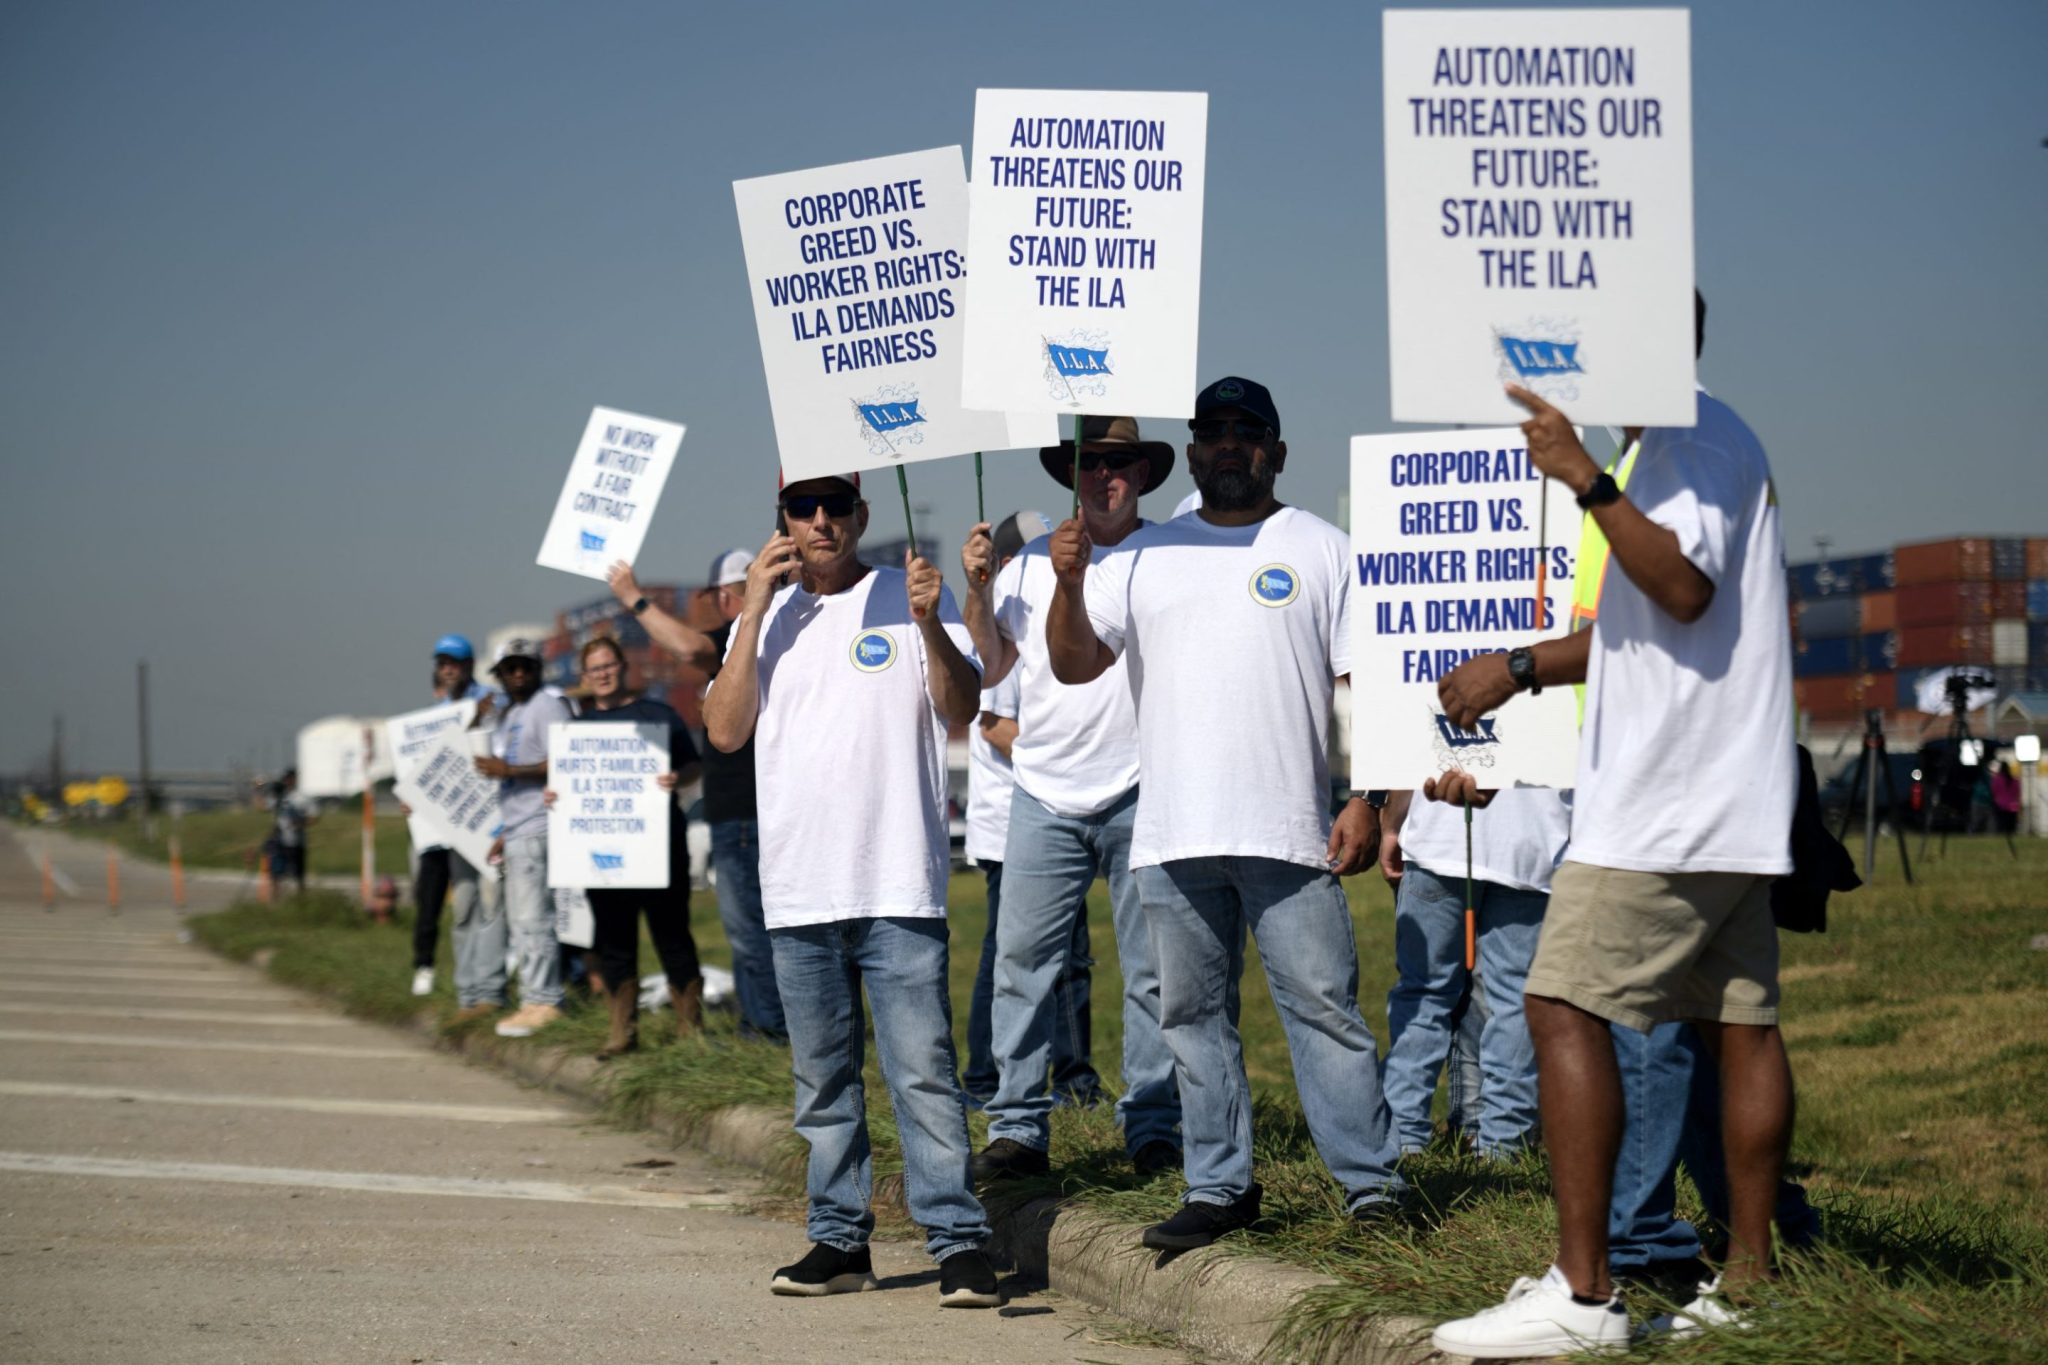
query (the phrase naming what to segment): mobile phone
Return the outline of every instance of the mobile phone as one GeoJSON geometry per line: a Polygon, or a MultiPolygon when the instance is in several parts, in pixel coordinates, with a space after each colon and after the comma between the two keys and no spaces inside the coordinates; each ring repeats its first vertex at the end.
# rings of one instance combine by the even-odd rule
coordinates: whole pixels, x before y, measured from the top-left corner
{"type": "MultiPolygon", "coordinates": [[[[785,513],[778,508],[775,520],[775,529],[778,534],[788,536],[789,532],[785,513]]],[[[797,570],[787,570],[778,576],[777,587],[784,587],[795,581],[797,576],[797,570]]]]}

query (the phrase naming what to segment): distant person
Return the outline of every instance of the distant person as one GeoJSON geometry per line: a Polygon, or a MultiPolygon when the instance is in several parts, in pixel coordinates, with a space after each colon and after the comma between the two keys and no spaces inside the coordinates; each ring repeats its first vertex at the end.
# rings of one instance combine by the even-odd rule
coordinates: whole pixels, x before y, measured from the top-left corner
{"type": "Polygon", "coordinates": [[[1405,1188],[1381,1081],[1377,1045],[1357,1006],[1358,960],[1349,905],[1339,880],[1379,861],[1379,813],[1356,797],[1332,818],[1327,743],[1335,680],[1350,673],[1351,541],[1341,530],[1273,496],[1289,452],[1267,387],[1233,375],[1197,394],[1187,459],[1204,504],[1197,513],[1134,531],[1113,553],[1096,562],[1086,519],[1068,520],[1052,536],[1049,559],[1058,583],[1044,622],[1052,674],[1071,687],[1095,680],[1123,659],[1135,702],[1141,778],[1129,855],[1158,957],[1162,1031],[1174,1057],[1181,1104],[1187,1189],[1180,1212],[1143,1232],[1147,1247],[1191,1250],[1259,1219],[1262,1191],[1253,1178],[1252,1103],[1235,1008],[1247,932],[1254,938],[1286,1033],[1305,1119],[1317,1150],[1341,1186],[1350,1216],[1364,1223],[1386,1216],[1405,1188]]]}
{"type": "MultiPolygon", "coordinates": [[[[424,997],[433,991],[441,915],[452,888],[458,921],[476,898],[478,871],[446,845],[415,847],[414,899],[416,912],[413,940],[414,971],[411,994],[424,997]]],[[[489,691],[474,679],[474,647],[466,637],[454,633],[442,635],[434,644],[432,686],[436,701],[448,703],[484,698],[489,691]]],[[[401,808],[409,817],[412,811],[401,803],[401,808]]]]}
{"type": "MultiPolygon", "coordinates": [[[[994,574],[988,528],[977,525],[961,552],[970,588],[963,613],[998,685],[1014,671],[1020,688],[1020,730],[1012,755],[1016,784],[1007,832],[992,1025],[1001,1083],[989,1105],[989,1142],[974,1160],[977,1180],[1047,1174],[1054,1095],[1048,1073],[1063,1020],[1057,990],[1089,889],[1100,876],[1107,886],[1122,975],[1122,1068],[1125,1090],[1116,1107],[1127,1157],[1138,1174],[1148,1176],[1180,1167],[1182,1111],[1172,1054],[1162,1033],[1161,981],[1152,923],[1134,873],[1133,834],[1143,797],[1133,677],[1119,660],[1085,683],[1069,684],[1054,675],[1045,627],[1057,587],[1049,536],[1035,537],[994,574]]],[[[1144,526],[1139,499],[1162,485],[1174,468],[1172,446],[1143,439],[1136,419],[1126,416],[1085,417],[1078,460],[1072,441],[1040,449],[1041,466],[1059,487],[1078,491],[1079,513],[1096,565],[1110,562],[1144,526]]]]}
{"type": "MultiPolygon", "coordinates": [[[[686,818],[673,793],[696,779],[701,766],[697,749],[679,715],[665,703],[646,698],[629,687],[628,666],[622,646],[607,636],[587,641],[580,653],[582,678],[590,696],[582,720],[635,722],[665,727],[671,769],[655,778],[658,787],[670,796],[668,885],[651,888],[585,888],[594,923],[593,953],[609,995],[609,1032],[597,1055],[600,1061],[638,1048],[639,946],[641,914],[645,913],[647,929],[665,973],[678,1037],[694,1033],[701,1024],[703,981],[689,921],[690,876],[686,818]]],[[[546,797],[551,806],[560,794],[551,788],[546,797]]]]}
{"type": "Polygon", "coordinates": [[[941,1306],[986,1307],[1000,1303],[995,1272],[983,1249],[991,1229],[968,1181],[968,1122],[957,1082],[948,991],[946,729],[977,717],[980,663],[937,568],[907,552],[904,569],[868,567],[857,556],[869,515],[856,476],[799,479],[779,493],[778,528],[749,569],[743,608],[723,669],[705,697],[708,740],[729,754],[755,738],[762,843],[763,901],[790,1038],[797,1132],[808,1142],[808,1254],[772,1275],[773,1293],[812,1296],[876,1288],[869,1249],[873,1177],[862,1077],[865,1042],[863,988],[902,1149],[908,1206],[940,1268],[941,1306]]]}
{"type": "Polygon", "coordinates": [[[280,884],[288,877],[293,881],[299,894],[303,895],[306,888],[306,838],[308,829],[319,819],[316,804],[299,793],[297,768],[287,768],[271,788],[273,831],[270,841],[273,878],[280,884]]]}
{"type": "Polygon", "coordinates": [[[548,885],[547,817],[544,803],[549,731],[572,717],[564,699],[540,690],[541,662],[538,641],[516,637],[501,645],[492,671],[508,699],[491,738],[492,754],[475,759],[479,773],[499,780],[505,911],[520,964],[520,1008],[494,1027],[499,1037],[526,1037],[562,1017],[563,982],[560,946],[554,934],[554,904],[548,885]]]}
{"type": "MultiPolygon", "coordinates": [[[[1017,670],[981,695],[981,713],[969,738],[969,780],[965,851],[985,875],[987,914],[980,959],[971,996],[967,1031],[968,1061],[961,1081],[968,1098],[985,1107],[996,1093],[1000,1076],[992,1044],[992,1017],[1004,859],[1016,783],[1011,756],[1019,729],[1020,700],[1017,670]]],[[[1088,1105],[1099,1102],[1101,1082],[1091,1063],[1090,995],[1092,958],[1088,932],[1084,884],[1077,896],[1065,961],[1054,986],[1051,1069],[1053,1100],[1088,1105]]],[[[1010,562],[1026,543],[1049,534],[1050,524],[1042,514],[1023,510],[995,525],[992,538],[997,569],[1010,562]]]]}
{"type": "MultiPolygon", "coordinates": [[[[759,861],[760,843],[756,794],[752,739],[730,755],[709,744],[703,756],[702,815],[711,839],[711,860],[721,921],[731,952],[742,1033],[777,1042],[787,1041],[787,1028],[762,908],[759,861]]],[[[743,611],[745,581],[753,555],[735,548],[714,559],[709,579],[722,624],[708,634],[688,626],[646,598],[628,565],[615,563],[609,580],[617,598],[639,617],[652,640],[684,662],[715,678],[721,669],[733,627],[743,611]]]]}
{"type": "Polygon", "coordinates": [[[1995,817],[1997,832],[2010,837],[2017,831],[2021,805],[2021,785],[2017,769],[2012,762],[2002,762],[1993,767],[1989,782],[1991,803],[1995,817]]]}

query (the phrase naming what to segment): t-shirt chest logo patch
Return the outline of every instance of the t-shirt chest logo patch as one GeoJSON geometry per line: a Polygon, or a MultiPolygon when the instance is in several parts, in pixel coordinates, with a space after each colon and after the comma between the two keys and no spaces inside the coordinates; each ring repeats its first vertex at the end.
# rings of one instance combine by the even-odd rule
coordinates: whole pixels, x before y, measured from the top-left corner
{"type": "Polygon", "coordinates": [[[861,631],[853,640],[850,651],[851,662],[860,671],[873,673],[885,670],[896,660],[898,650],[895,640],[888,632],[878,629],[861,631]]]}
{"type": "Polygon", "coordinates": [[[1298,572],[1283,564],[1276,563],[1262,566],[1250,578],[1249,591],[1254,600],[1267,607],[1282,607],[1294,601],[1299,592],[1300,582],[1298,572]]]}

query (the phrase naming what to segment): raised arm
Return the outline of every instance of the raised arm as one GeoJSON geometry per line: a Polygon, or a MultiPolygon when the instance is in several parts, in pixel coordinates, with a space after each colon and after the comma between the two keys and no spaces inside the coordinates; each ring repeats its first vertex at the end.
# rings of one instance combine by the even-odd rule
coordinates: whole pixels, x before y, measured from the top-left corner
{"type": "Polygon", "coordinates": [[[618,560],[610,569],[607,580],[618,600],[637,616],[653,642],[692,667],[708,672],[714,670],[718,662],[717,645],[711,636],[685,624],[659,606],[646,599],[630,565],[618,560]]]}
{"type": "Polygon", "coordinates": [[[779,531],[773,534],[748,570],[743,611],[735,625],[726,660],[704,700],[703,711],[707,741],[724,753],[742,749],[753,733],[759,714],[758,661],[760,634],[768,608],[784,575],[798,566],[799,553],[794,540],[779,531]]]}
{"type": "Polygon", "coordinates": [[[961,600],[962,618],[983,664],[983,688],[992,688],[1001,682],[1015,665],[1017,654],[1014,642],[1002,635],[996,620],[993,599],[993,585],[997,573],[990,524],[984,522],[972,527],[960,553],[968,591],[961,600]]]}
{"type": "Polygon", "coordinates": [[[935,709],[951,725],[966,725],[978,716],[981,676],[975,665],[962,654],[943,623],[941,609],[943,581],[939,571],[929,562],[906,550],[906,589],[913,619],[925,643],[928,694],[935,709]]]}
{"type": "Polygon", "coordinates": [[[1115,663],[1115,653],[1097,637],[1086,607],[1084,584],[1093,549],[1081,520],[1076,518],[1064,522],[1053,532],[1048,553],[1056,576],[1056,590],[1047,614],[1046,635],[1052,673],[1059,682],[1069,685],[1085,684],[1101,676],[1115,663]]]}

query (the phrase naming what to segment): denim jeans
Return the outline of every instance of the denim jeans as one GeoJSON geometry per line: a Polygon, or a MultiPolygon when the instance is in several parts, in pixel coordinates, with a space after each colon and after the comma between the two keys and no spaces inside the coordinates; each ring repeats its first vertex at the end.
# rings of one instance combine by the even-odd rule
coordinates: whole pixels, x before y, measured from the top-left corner
{"type": "Polygon", "coordinates": [[[1135,789],[1102,811],[1079,817],[1060,816],[1018,787],[1013,798],[1004,865],[1004,908],[999,927],[991,1035],[1001,1077],[997,1093],[987,1106],[990,1139],[1007,1138],[1042,1151],[1048,1147],[1053,1099],[1049,1078],[1059,1020],[1055,987],[1068,953],[1078,906],[1098,873],[1107,879],[1123,980],[1123,1094],[1116,1107],[1128,1152],[1158,1140],[1179,1146],[1176,1131],[1181,1119],[1173,1056],[1162,1037],[1160,987],[1151,928],[1128,862],[1137,801],[1135,789]]]}
{"type": "Polygon", "coordinates": [[[853,919],[770,931],[776,975],[788,1022],[795,1090],[795,1129],[810,1145],[807,1175],[809,1239],[851,1251],[866,1244],[872,1231],[872,1165],[862,1077],[866,1026],[860,991],[865,983],[883,1075],[890,1090],[903,1158],[910,1217],[926,1230],[926,1248],[936,1259],[980,1245],[990,1236],[987,1218],[969,1185],[969,1144],[966,1114],[956,1080],[948,983],[947,921],[935,917],[853,919]]]}
{"type": "Polygon", "coordinates": [[[1453,1012],[1450,1022],[1453,1039],[1451,1049],[1445,1060],[1448,1131],[1476,1147],[1480,1132],[1483,1080],[1480,1056],[1480,1041],[1487,1017],[1486,995],[1474,973],[1453,1012]]]}
{"type": "Polygon", "coordinates": [[[554,934],[554,902],[548,884],[548,838],[543,833],[506,840],[504,847],[504,905],[513,945],[520,959],[520,1004],[561,1005],[564,993],[560,946],[554,934]]]}
{"type": "Polygon", "coordinates": [[[494,870],[484,875],[459,854],[449,852],[451,939],[455,961],[454,980],[459,1006],[506,1004],[508,927],[504,911],[502,883],[494,870]]]}
{"type": "MultiPolygon", "coordinates": [[[[1090,1004],[1093,964],[1084,897],[1077,905],[1066,961],[1054,984],[1055,1025],[1052,1043],[1052,1087],[1055,1101],[1089,1105],[1099,1101],[1101,1082],[1093,1067],[1090,1004]]],[[[968,1060],[962,1080],[963,1091],[977,1108],[994,1098],[999,1082],[999,1071],[992,1047],[992,1012],[1003,863],[988,862],[981,864],[985,875],[987,918],[972,995],[967,1032],[968,1060]]]]}
{"type": "Polygon", "coordinates": [[[758,824],[753,820],[710,822],[711,852],[720,917],[732,954],[736,991],[742,1024],[749,1031],[779,1040],[788,1034],[761,900],[758,824]]]}
{"type": "MultiPolygon", "coordinates": [[[[1400,880],[1395,913],[1397,982],[1388,997],[1390,1044],[1385,1063],[1386,1096],[1402,1151],[1421,1150],[1432,1136],[1431,1107],[1438,1076],[1453,1045],[1452,1017],[1469,979],[1464,964],[1464,882],[1410,863],[1400,880]]],[[[1480,1042],[1481,1091],[1478,1148],[1483,1155],[1503,1155],[1525,1143],[1538,1125],[1536,1058],[1521,998],[1548,896],[1479,880],[1473,882],[1473,907],[1476,913],[1478,970],[1475,993],[1484,993],[1486,1010],[1480,1042]]]]}
{"type": "Polygon", "coordinates": [[[1248,1193],[1252,1183],[1251,1099],[1234,1008],[1235,986],[1243,971],[1246,929],[1255,937],[1289,1045],[1300,1100],[1315,1146],[1354,1208],[1396,1196],[1406,1187],[1392,1167],[1398,1151],[1380,1079],[1376,1041],[1357,1008],[1357,952],[1348,906],[1339,882],[1327,872],[1277,860],[1245,856],[1211,856],[1140,868],[1137,877],[1159,959],[1162,1032],[1174,1057],[1184,1115],[1184,1164],[1189,1202],[1231,1203],[1248,1193]]]}
{"type": "Polygon", "coordinates": [[[1655,1264],[1700,1256],[1701,1242],[1692,1224],[1675,1216],[1675,1172],[1687,1121],[1695,1062],[1701,1048],[1692,1028],[1674,1020],[1645,1033],[1617,1023],[1611,1026],[1624,1101],[1624,1125],[1616,1162],[1609,1216],[1609,1268],[1615,1273],[1638,1271],[1655,1264]]]}

